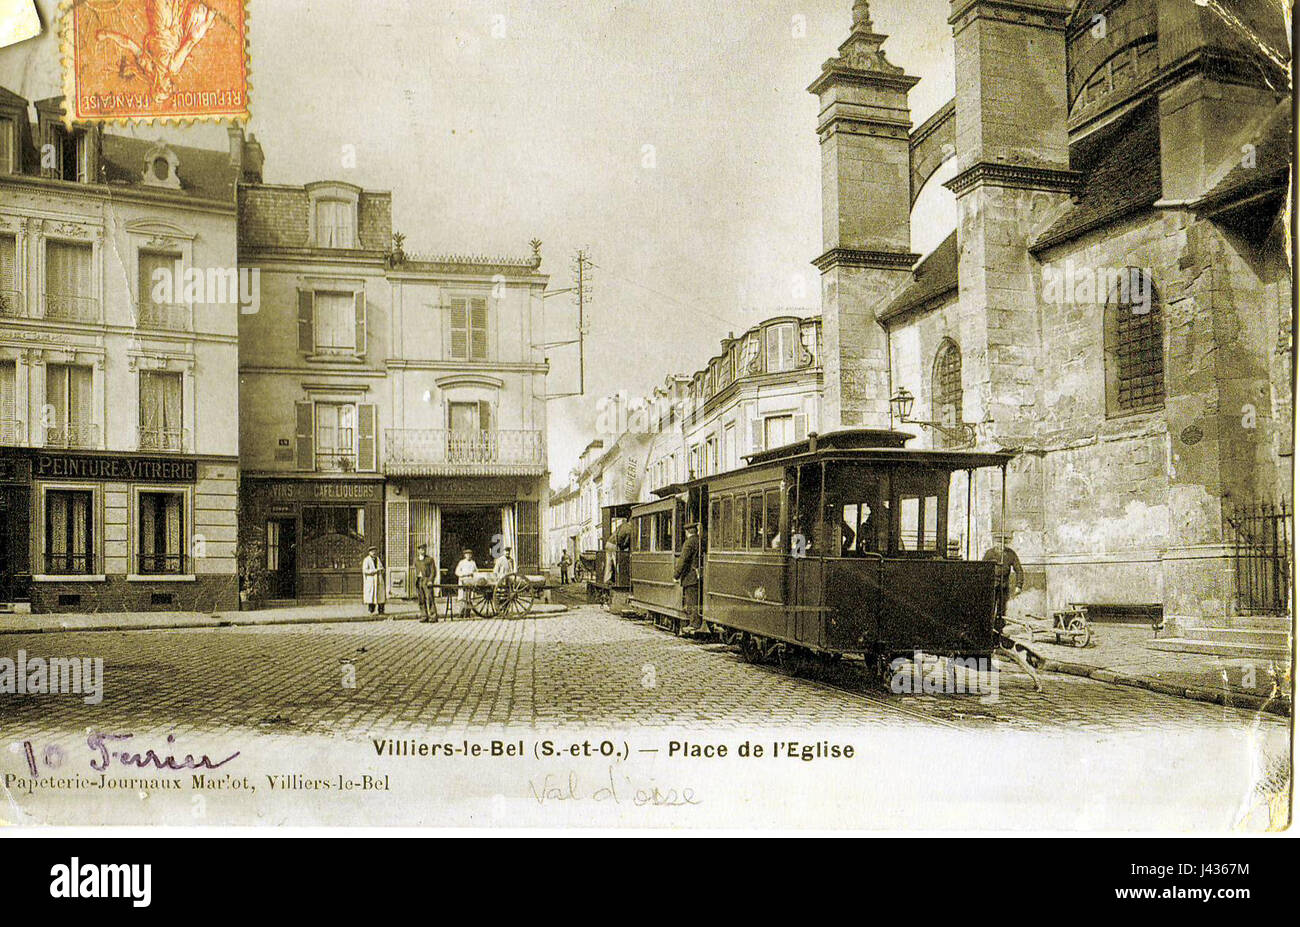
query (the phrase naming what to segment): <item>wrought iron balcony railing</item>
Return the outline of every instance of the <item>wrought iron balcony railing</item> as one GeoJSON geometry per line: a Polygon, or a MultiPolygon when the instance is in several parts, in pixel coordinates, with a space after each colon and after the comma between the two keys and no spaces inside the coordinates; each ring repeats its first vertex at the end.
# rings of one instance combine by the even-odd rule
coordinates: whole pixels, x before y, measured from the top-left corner
{"type": "Polygon", "coordinates": [[[21,291],[8,289],[0,289],[0,318],[23,318],[27,315],[25,295],[21,291]]]}
{"type": "Polygon", "coordinates": [[[138,570],[140,575],[181,575],[185,573],[186,559],[183,554],[140,554],[138,558],[138,570]]]}
{"type": "Polygon", "coordinates": [[[45,318],[59,321],[95,323],[100,321],[100,304],[98,299],[84,296],[60,294],[47,294],[45,298],[45,318]]]}
{"type": "Polygon", "coordinates": [[[47,426],[45,430],[45,446],[54,448],[75,449],[97,449],[100,445],[100,430],[98,425],[82,424],[47,426]]]}
{"type": "Polygon", "coordinates": [[[165,304],[147,301],[137,304],[137,324],[139,328],[162,331],[189,332],[193,330],[193,311],[191,306],[184,304],[165,304]]]}
{"type": "Polygon", "coordinates": [[[0,446],[16,446],[21,443],[23,436],[23,423],[19,420],[12,418],[0,418],[0,446]]]}
{"type": "Polygon", "coordinates": [[[426,430],[391,429],[385,433],[385,471],[394,475],[542,475],[546,472],[546,457],[544,436],[541,431],[529,430],[456,431],[438,429],[426,430]]]}
{"type": "Polygon", "coordinates": [[[173,430],[141,427],[138,433],[138,448],[143,451],[184,452],[189,444],[189,431],[182,429],[173,430]]]}

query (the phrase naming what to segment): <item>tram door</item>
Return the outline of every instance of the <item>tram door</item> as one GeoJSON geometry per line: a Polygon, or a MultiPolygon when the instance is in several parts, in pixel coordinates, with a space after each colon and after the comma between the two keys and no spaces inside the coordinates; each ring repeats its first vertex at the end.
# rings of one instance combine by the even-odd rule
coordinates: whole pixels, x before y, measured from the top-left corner
{"type": "Polygon", "coordinates": [[[788,559],[790,581],[787,599],[787,634],[792,639],[811,646],[823,646],[823,611],[825,572],[824,530],[821,524],[821,465],[813,464],[793,469],[787,475],[787,508],[790,525],[790,547],[788,559]]]}

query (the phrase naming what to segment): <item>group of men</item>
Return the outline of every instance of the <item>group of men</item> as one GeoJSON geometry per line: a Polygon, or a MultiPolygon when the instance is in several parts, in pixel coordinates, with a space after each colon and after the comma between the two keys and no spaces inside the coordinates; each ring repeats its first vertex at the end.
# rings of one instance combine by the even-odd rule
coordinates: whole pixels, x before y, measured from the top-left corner
{"type": "MultiPolygon", "coordinates": [[[[437,604],[442,572],[435,559],[429,555],[428,544],[419,544],[414,566],[415,585],[422,623],[432,623],[442,620],[438,615],[437,604]]],[[[383,614],[386,600],[384,566],[376,548],[372,546],[363,562],[363,600],[370,613],[383,614]]],[[[472,549],[467,548],[462,551],[462,558],[455,567],[457,608],[455,617],[464,617],[470,612],[469,587],[489,580],[479,578],[479,569],[472,549]]],[[[517,571],[511,548],[506,546],[494,560],[490,583],[494,583],[517,571]]],[[[449,608],[446,620],[452,620],[453,616],[449,608]]]]}

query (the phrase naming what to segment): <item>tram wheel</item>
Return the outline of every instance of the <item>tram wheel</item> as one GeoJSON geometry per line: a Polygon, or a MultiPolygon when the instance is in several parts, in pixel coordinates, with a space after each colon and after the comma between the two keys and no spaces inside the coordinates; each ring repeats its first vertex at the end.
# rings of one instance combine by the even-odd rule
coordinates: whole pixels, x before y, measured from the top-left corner
{"type": "Polygon", "coordinates": [[[740,640],[740,655],[745,662],[752,664],[758,664],[762,662],[763,658],[763,651],[760,643],[757,638],[747,634],[740,640]]]}

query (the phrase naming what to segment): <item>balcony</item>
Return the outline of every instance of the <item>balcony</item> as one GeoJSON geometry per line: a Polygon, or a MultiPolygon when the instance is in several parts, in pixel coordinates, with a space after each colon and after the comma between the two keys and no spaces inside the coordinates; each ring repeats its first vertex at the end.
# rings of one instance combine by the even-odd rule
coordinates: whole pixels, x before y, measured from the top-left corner
{"type": "Polygon", "coordinates": [[[25,318],[26,312],[24,294],[19,290],[0,289],[0,319],[15,318],[25,318]]]}
{"type": "Polygon", "coordinates": [[[50,448],[69,449],[98,449],[100,445],[100,431],[99,426],[86,424],[73,424],[71,425],[47,426],[45,430],[45,446],[50,448]]]}
{"type": "Polygon", "coordinates": [[[386,432],[385,470],[391,476],[540,476],[545,474],[547,465],[543,432],[529,430],[485,431],[412,430],[393,429],[386,432]]]}
{"type": "Polygon", "coordinates": [[[0,418],[0,446],[17,446],[22,443],[25,436],[22,422],[12,418],[0,418]]]}
{"type": "Polygon", "coordinates": [[[150,302],[141,302],[137,308],[137,328],[171,332],[193,332],[193,312],[191,306],[183,304],[165,304],[150,302]]]}
{"type": "Polygon", "coordinates": [[[54,321],[85,323],[96,323],[100,321],[100,305],[98,299],[90,297],[60,294],[47,294],[45,298],[45,318],[54,321]]]}
{"type": "Polygon", "coordinates": [[[184,452],[189,443],[189,431],[181,429],[171,430],[140,427],[138,434],[138,446],[140,451],[149,451],[179,453],[184,452]]]}

